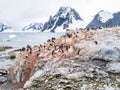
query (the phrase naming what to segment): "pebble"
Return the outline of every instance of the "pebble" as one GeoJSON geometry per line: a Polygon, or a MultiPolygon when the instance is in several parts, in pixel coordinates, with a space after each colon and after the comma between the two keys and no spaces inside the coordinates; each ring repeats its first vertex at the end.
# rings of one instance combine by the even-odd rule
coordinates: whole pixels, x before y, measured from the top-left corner
{"type": "Polygon", "coordinates": [[[95,71],[93,70],[95,69],[90,67],[88,70],[91,72],[95,71]]]}
{"type": "Polygon", "coordinates": [[[78,79],[84,76],[85,76],[85,72],[81,71],[83,72],[78,72],[70,74],[69,73],[66,77],[69,79],[78,79]]]}

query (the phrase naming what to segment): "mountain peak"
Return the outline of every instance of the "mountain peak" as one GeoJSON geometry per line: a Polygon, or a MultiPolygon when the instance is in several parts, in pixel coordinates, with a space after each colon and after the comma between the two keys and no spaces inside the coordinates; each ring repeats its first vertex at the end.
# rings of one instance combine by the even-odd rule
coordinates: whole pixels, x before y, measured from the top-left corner
{"type": "Polygon", "coordinates": [[[97,13],[106,12],[107,12],[109,11],[101,10],[97,13]]]}
{"type": "Polygon", "coordinates": [[[103,23],[104,23],[110,19],[113,18],[113,14],[107,11],[103,10],[102,10],[98,13],[100,21],[103,23]]]}
{"type": "Polygon", "coordinates": [[[85,23],[81,17],[79,15],[77,11],[69,6],[64,6],[60,7],[54,16],[50,16],[48,21],[46,22],[43,23],[45,24],[37,23],[32,23],[27,26],[22,29],[24,30],[31,31],[35,31],[50,32],[66,32],[64,31],[68,28],[83,28],[85,27],[85,23]]]}
{"type": "Polygon", "coordinates": [[[0,24],[0,32],[1,32],[7,29],[11,29],[11,27],[5,24],[1,23],[0,24]]]}
{"type": "Polygon", "coordinates": [[[60,7],[56,14],[52,17],[51,15],[49,19],[45,24],[44,23],[43,30],[41,31],[46,31],[47,30],[49,32],[53,32],[57,31],[62,30],[64,31],[64,29],[70,28],[71,25],[76,24],[76,21],[78,25],[79,23],[78,27],[77,25],[73,25],[75,26],[71,28],[80,28],[81,25],[80,24],[81,20],[82,22],[83,20],[79,15],[76,10],[72,8],[69,6],[66,7],[60,7]],[[58,29],[59,27],[59,30],[58,29]]]}
{"type": "Polygon", "coordinates": [[[73,8],[69,7],[71,6],[63,6],[58,9],[60,10],[68,10],[68,11],[73,8]]]}
{"type": "Polygon", "coordinates": [[[72,16],[77,20],[82,20],[82,19],[76,11],[76,10],[70,7],[71,6],[66,6],[64,7],[60,7],[57,13],[58,16],[63,17],[67,17],[65,16],[70,15],[72,18],[72,16]]]}
{"type": "Polygon", "coordinates": [[[113,14],[107,11],[101,10],[101,11],[97,13],[92,21],[88,24],[86,28],[95,28],[104,27],[108,28],[109,27],[113,27],[120,26],[120,19],[119,21],[120,17],[120,12],[114,13],[113,14]]]}
{"type": "Polygon", "coordinates": [[[61,13],[66,13],[71,11],[69,10],[73,9],[69,6],[65,6],[67,7],[60,7],[58,11],[59,15],[61,13]]]}

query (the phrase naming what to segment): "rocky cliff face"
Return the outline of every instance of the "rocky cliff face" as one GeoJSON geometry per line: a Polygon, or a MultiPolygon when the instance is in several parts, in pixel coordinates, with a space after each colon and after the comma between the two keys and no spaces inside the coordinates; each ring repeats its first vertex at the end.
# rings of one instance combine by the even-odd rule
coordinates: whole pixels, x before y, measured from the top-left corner
{"type": "MultiPolygon", "coordinates": [[[[119,80],[120,68],[120,28],[116,27],[118,28],[99,29],[95,31],[93,30],[88,31],[86,30],[68,30],[66,34],[60,38],[57,39],[53,38],[47,41],[47,43],[43,45],[33,46],[34,47],[28,46],[26,47],[21,49],[21,53],[20,54],[17,58],[16,60],[16,64],[9,69],[9,79],[13,87],[12,88],[36,89],[41,90],[56,90],[60,89],[69,90],[75,89],[76,90],[94,90],[98,89],[107,90],[113,89],[119,90],[120,88],[119,80]],[[113,86],[114,83],[114,88],[113,86]]],[[[4,89],[5,85],[1,87],[4,89]]]]}

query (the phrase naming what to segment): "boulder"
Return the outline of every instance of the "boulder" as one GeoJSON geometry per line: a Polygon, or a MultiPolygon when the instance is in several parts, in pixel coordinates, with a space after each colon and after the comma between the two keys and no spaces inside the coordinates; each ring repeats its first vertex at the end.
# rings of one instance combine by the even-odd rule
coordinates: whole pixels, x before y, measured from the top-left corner
{"type": "Polygon", "coordinates": [[[113,63],[109,63],[106,65],[107,71],[114,73],[120,73],[120,62],[115,62],[113,63]]]}
{"type": "Polygon", "coordinates": [[[7,71],[3,69],[0,69],[0,83],[3,83],[7,81],[8,80],[7,75],[7,71]]]}
{"type": "Polygon", "coordinates": [[[116,61],[120,60],[120,55],[119,51],[114,48],[108,47],[103,48],[99,49],[97,53],[97,57],[94,58],[98,58],[102,60],[109,61],[116,61]]]}
{"type": "Polygon", "coordinates": [[[95,47],[98,49],[95,51],[91,52],[89,56],[93,58],[92,59],[102,60],[107,61],[119,61],[120,59],[120,53],[116,48],[111,46],[112,47],[108,46],[105,45],[104,47],[104,45],[102,46],[102,45],[99,47],[95,47]]]}

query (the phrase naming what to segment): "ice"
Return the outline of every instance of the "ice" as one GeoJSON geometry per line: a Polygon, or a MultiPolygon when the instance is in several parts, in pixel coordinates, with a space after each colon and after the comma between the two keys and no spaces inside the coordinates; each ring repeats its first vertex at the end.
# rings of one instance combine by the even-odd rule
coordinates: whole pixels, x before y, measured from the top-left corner
{"type": "Polygon", "coordinates": [[[15,38],[17,36],[15,34],[11,34],[10,33],[9,38],[15,38]]]}

